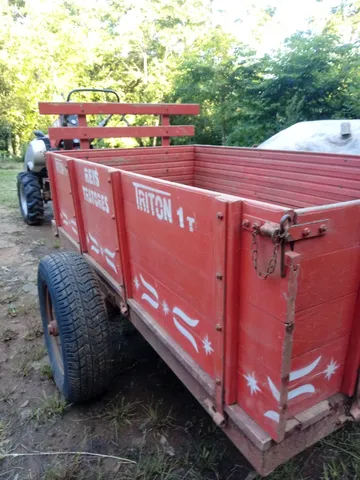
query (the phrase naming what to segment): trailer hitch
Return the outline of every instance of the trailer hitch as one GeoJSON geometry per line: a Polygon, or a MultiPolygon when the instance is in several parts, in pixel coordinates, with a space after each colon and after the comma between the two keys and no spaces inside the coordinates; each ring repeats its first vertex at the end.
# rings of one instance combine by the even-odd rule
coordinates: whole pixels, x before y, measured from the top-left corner
{"type": "Polygon", "coordinates": [[[291,222],[291,217],[289,214],[285,214],[281,219],[278,227],[274,224],[266,223],[261,226],[257,223],[253,223],[252,242],[252,259],[254,268],[260,278],[264,280],[270,275],[273,274],[276,268],[279,248],[281,251],[281,277],[285,277],[285,244],[288,238],[288,232],[291,222]],[[258,264],[258,247],[257,236],[260,235],[269,236],[273,239],[274,247],[273,254],[269,261],[266,271],[259,271],[258,264]]]}

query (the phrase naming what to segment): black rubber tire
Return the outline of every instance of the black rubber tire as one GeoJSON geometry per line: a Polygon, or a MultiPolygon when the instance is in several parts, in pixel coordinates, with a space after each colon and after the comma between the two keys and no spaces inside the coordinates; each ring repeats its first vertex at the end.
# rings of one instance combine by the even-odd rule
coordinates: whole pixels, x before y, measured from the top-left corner
{"type": "Polygon", "coordinates": [[[34,172],[20,172],[17,177],[17,188],[19,204],[21,213],[24,220],[28,225],[38,225],[42,223],[44,219],[44,206],[39,178],[34,172]],[[24,210],[21,199],[22,195],[22,190],[26,201],[27,211],[24,210]]]}
{"type": "Polygon", "coordinates": [[[74,403],[82,402],[102,395],[108,388],[113,377],[114,369],[114,351],[111,336],[111,328],[105,303],[96,278],[90,267],[79,253],[71,252],[62,252],[45,256],[39,264],[38,273],[38,285],[39,301],[44,331],[46,345],[50,359],[54,379],[58,388],[67,401],[74,403]],[[47,299],[50,299],[52,310],[56,319],[60,342],[60,363],[54,346],[55,338],[50,335],[48,331],[49,308],[47,308],[47,299]]]}

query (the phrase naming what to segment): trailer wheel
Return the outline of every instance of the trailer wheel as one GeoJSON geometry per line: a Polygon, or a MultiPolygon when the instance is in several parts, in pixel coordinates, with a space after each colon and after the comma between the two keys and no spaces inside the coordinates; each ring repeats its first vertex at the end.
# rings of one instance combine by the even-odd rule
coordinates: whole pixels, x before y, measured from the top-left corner
{"type": "Polygon", "coordinates": [[[41,188],[38,176],[31,172],[20,172],[17,177],[17,188],[19,204],[22,216],[25,222],[29,225],[37,225],[41,224],[44,218],[44,207],[41,188]]]}
{"type": "Polygon", "coordinates": [[[91,269],[82,256],[74,252],[62,252],[44,257],[39,264],[38,275],[38,286],[39,300],[46,345],[49,355],[55,383],[66,400],[74,403],[88,400],[99,396],[107,390],[113,376],[113,349],[110,325],[105,303],[95,276],[91,269]]]}

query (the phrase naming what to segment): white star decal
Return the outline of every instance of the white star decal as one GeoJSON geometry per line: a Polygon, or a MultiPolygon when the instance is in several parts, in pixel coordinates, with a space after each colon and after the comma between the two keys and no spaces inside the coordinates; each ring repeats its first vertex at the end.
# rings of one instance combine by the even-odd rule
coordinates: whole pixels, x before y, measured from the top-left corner
{"type": "Polygon", "coordinates": [[[170,310],[166,301],[164,300],[162,303],[162,308],[165,315],[169,315],[167,314],[171,311],[170,310]]]}
{"type": "Polygon", "coordinates": [[[247,381],[247,386],[251,387],[250,388],[251,395],[252,395],[258,391],[260,391],[262,390],[258,387],[256,378],[254,373],[252,374],[243,375],[243,376],[247,381]]]}
{"type": "Polygon", "coordinates": [[[205,350],[206,355],[212,354],[211,353],[215,350],[213,350],[211,342],[210,342],[207,334],[202,341],[204,350],[205,350]]]}
{"type": "Polygon", "coordinates": [[[332,358],[330,362],[327,366],[323,373],[325,373],[325,378],[328,380],[330,380],[332,375],[334,375],[336,370],[339,368],[339,364],[332,358]]]}
{"type": "Polygon", "coordinates": [[[136,275],[133,281],[136,289],[137,291],[140,287],[140,284],[137,276],[136,275]]]}

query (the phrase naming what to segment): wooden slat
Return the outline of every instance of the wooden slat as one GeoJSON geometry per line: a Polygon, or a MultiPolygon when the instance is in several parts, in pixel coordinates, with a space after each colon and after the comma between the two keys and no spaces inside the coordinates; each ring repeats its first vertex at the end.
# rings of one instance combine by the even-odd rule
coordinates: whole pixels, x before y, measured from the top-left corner
{"type": "Polygon", "coordinates": [[[192,159],[194,159],[194,147],[190,145],[185,146],[156,147],[142,147],[114,149],[113,148],[101,149],[77,150],[71,150],[71,158],[79,158],[85,160],[93,160],[93,158],[102,158],[105,162],[107,158],[112,157],[120,159],[128,157],[132,159],[141,156],[145,157],[153,155],[159,155],[163,156],[177,154],[190,154],[192,159]]]}
{"type": "Polygon", "coordinates": [[[311,152],[265,150],[253,148],[214,146],[195,145],[195,151],[196,157],[203,154],[208,156],[211,155],[215,155],[223,157],[246,157],[256,159],[271,159],[283,161],[284,163],[293,162],[301,163],[302,162],[318,164],[335,165],[345,167],[360,167],[360,160],[358,156],[354,155],[345,155],[311,152]]]}
{"type": "Polygon", "coordinates": [[[165,136],[190,136],[194,135],[194,126],[169,126],[165,127],[159,126],[138,126],[136,127],[59,127],[61,128],[53,127],[49,128],[49,135],[51,139],[60,140],[71,139],[75,138],[84,139],[109,138],[135,138],[165,136]]]}
{"type": "Polygon", "coordinates": [[[137,104],[88,102],[84,103],[66,102],[39,102],[39,110],[40,114],[51,114],[55,115],[64,114],[73,114],[77,115],[84,114],[96,115],[101,114],[114,114],[118,115],[129,114],[136,115],[140,114],[149,115],[197,115],[201,112],[198,104],[137,104]]]}

